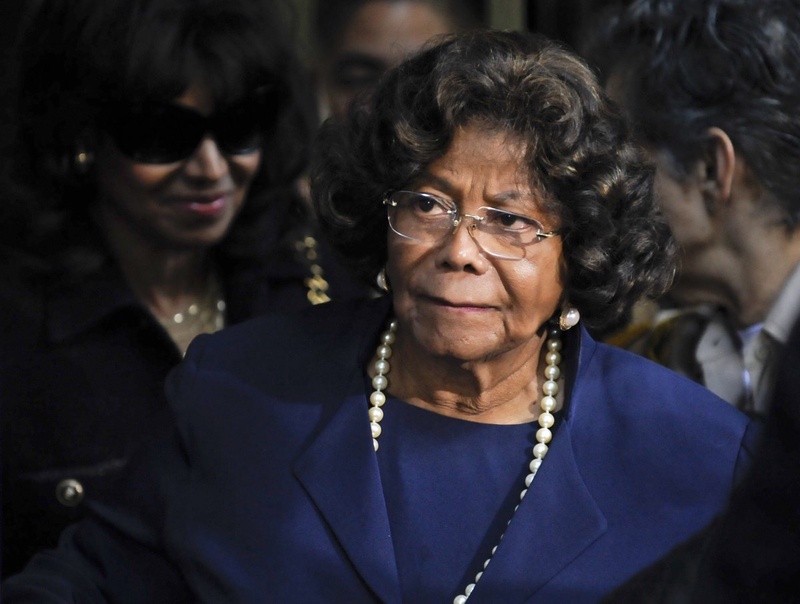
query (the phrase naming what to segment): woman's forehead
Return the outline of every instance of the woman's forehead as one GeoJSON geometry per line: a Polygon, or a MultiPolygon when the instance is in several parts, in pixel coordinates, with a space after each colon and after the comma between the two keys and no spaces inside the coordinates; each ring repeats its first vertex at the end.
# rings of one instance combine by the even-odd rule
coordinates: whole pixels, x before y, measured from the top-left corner
{"type": "Polygon", "coordinates": [[[446,151],[427,165],[417,180],[424,181],[446,187],[456,187],[478,182],[482,182],[496,193],[510,196],[531,195],[531,176],[525,153],[525,146],[518,137],[499,131],[476,127],[459,128],[446,151]]]}

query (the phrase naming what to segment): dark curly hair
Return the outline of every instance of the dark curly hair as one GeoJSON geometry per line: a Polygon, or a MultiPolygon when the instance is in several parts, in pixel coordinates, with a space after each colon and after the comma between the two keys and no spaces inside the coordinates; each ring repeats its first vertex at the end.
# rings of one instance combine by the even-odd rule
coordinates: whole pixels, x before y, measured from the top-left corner
{"type": "Polygon", "coordinates": [[[535,34],[484,31],[454,35],[412,58],[388,73],[368,105],[356,109],[345,123],[327,122],[322,128],[312,168],[312,191],[320,219],[342,254],[365,279],[371,282],[387,260],[387,219],[382,200],[387,192],[405,187],[447,151],[456,129],[474,123],[518,137],[526,146],[525,163],[532,186],[550,200],[546,210],[560,219],[566,265],[565,295],[580,311],[588,327],[598,331],[617,327],[628,319],[633,304],[641,295],[659,296],[670,286],[674,270],[675,247],[669,229],[657,211],[652,194],[653,170],[629,139],[624,121],[607,99],[587,65],[573,53],[535,34]]]}
{"type": "Polygon", "coordinates": [[[172,101],[200,77],[209,87],[218,106],[254,100],[270,118],[265,120],[261,163],[244,206],[227,236],[216,248],[230,257],[254,258],[264,256],[259,231],[276,200],[291,200],[300,224],[310,215],[310,208],[304,209],[294,186],[298,176],[307,168],[311,141],[318,125],[311,83],[302,68],[279,14],[266,3],[252,0],[47,0],[35,3],[39,9],[29,15],[17,46],[18,73],[17,100],[14,114],[15,134],[4,170],[6,186],[0,226],[6,246],[10,242],[77,276],[98,269],[110,256],[88,215],[98,196],[92,171],[81,173],[73,160],[78,151],[92,152],[104,129],[102,117],[109,108],[139,103],[172,101]]]}
{"type": "Polygon", "coordinates": [[[782,207],[785,224],[794,230],[800,221],[800,119],[800,1],[790,0],[635,0],[622,9],[610,9],[606,18],[598,20],[593,35],[581,52],[594,64],[616,92],[642,142],[667,154],[676,177],[686,179],[690,166],[707,152],[710,127],[723,129],[762,185],[773,195],[770,201],[782,207]]]}

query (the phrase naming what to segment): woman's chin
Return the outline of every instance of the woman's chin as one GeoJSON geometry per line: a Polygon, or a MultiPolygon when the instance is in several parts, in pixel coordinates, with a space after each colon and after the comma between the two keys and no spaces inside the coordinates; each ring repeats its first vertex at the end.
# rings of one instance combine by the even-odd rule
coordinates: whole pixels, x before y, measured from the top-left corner
{"type": "Polygon", "coordinates": [[[500,355],[507,348],[496,338],[494,333],[483,333],[465,330],[452,330],[448,331],[432,330],[422,330],[415,334],[415,340],[412,344],[411,352],[424,355],[463,363],[480,362],[500,355]]]}

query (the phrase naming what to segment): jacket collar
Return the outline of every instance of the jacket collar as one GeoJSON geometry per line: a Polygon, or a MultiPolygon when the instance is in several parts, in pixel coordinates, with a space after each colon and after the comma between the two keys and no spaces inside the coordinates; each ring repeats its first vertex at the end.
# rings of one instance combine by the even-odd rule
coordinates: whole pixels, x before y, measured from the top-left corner
{"type": "MultiPolygon", "coordinates": [[[[298,460],[294,472],[326,520],[358,572],[382,602],[399,604],[402,599],[390,528],[377,459],[369,436],[367,395],[364,391],[363,366],[385,320],[387,305],[378,305],[378,312],[361,321],[362,337],[357,354],[340,357],[344,366],[351,365],[330,397],[343,401],[330,420],[298,460]]],[[[570,431],[571,415],[578,410],[570,408],[562,426],[557,430],[547,459],[521,504],[471,599],[477,602],[523,603],[606,531],[606,521],[583,482],[574,455],[570,431]]],[[[584,332],[570,338],[576,349],[571,355],[578,363],[578,374],[584,371],[594,351],[595,342],[584,332]]]]}
{"type": "Polygon", "coordinates": [[[328,523],[359,574],[382,602],[400,604],[402,599],[389,522],[377,460],[372,444],[367,416],[368,403],[364,388],[363,368],[367,360],[369,347],[376,342],[388,311],[388,301],[373,304],[354,328],[365,334],[356,348],[334,357],[341,362],[341,381],[329,391],[331,399],[343,401],[324,428],[297,461],[294,472],[328,523]]]}
{"type": "Polygon", "coordinates": [[[566,423],[556,432],[545,462],[518,508],[489,565],[474,592],[474,602],[524,603],[606,531],[607,523],[581,478],[573,453],[573,445],[570,432],[566,423]]]}
{"type": "Polygon", "coordinates": [[[125,282],[120,272],[112,267],[108,268],[78,283],[67,284],[63,283],[48,287],[46,295],[46,321],[48,338],[53,342],[62,342],[88,330],[123,309],[142,309],[141,305],[125,282]]]}
{"type": "Polygon", "coordinates": [[[596,348],[596,343],[582,327],[564,334],[566,364],[567,368],[566,385],[567,402],[561,425],[556,429],[546,458],[534,481],[520,504],[490,564],[473,593],[475,602],[519,603],[528,601],[533,595],[607,531],[607,522],[584,482],[574,454],[573,431],[576,422],[586,423],[585,415],[593,413],[597,406],[586,403],[581,395],[573,396],[575,385],[587,371],[596,348]]]}
{"type": "MultiPolygon", "coordinates": [[[[48,340],[54,343],[66,341],[90,330],[118,313],[128,312],[145,319],[150,324],[157,326],[156,321],[130,289],[117,265],[109,263],[103,269],[76,282],[57,282],[45,285],[46,323],[48,340]]],[[[233,266],[225,266],[221,270],[223,288],[228,305],[227,318],[231,325],[255,314],[254,308],[260,300],[269,298],[268,281],[264,276],[233,266]],[[257,291],[254,282],[259,283],[262,289],[257,291]],[[257,292],[248,297],[248,292],[257,292]]]]}

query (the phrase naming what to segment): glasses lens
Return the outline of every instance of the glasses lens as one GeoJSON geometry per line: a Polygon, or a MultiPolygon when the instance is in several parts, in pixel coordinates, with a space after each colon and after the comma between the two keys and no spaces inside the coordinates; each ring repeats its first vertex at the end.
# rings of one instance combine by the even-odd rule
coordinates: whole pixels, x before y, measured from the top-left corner
{"type": "Polygon", "coordinates": [[[248,154],[256,151],[261,147],[264,122],[259,117],[254,104],[232,107],[214,114],[208,118],[193,110],[173,104],[153,104],[116,111],[107,121],[107,130],[119,149],[136,162],[158,164],[177,162],[187,158],[197,149],[207,132],[211,132],[221,152],[230,155],[248,154]]]}
{"type": "Polygon", "coordinates": [[[483,207],[479,210],[484,219],[477,221],[475,237],[479,240],[480,244],[487,252],[500,257],[511,258],[521,258],[525,256],[526,247],[536,243],[540,240],[538,235],[543,232],[543,227],[540,222],[532,218],[494,208],[483,207]]]}
{"type": "Polygon", "coordinates": [[[116,112],[108,122],[107,129],[114,142],[122,152],[137,162],[158,164],[175,162],[188,157],[197,147],[205,134],[205,121],[202,116],[193,111],[173,105],[151,105],[116,112]]]}
{"type": "Polygon", "coordinates": [[[247,154],[257,151],[261,147],[262,139],[262,123],[253,107],[244,107],[233,108],[216,114],[210,119],[212,132],[215,140],[221,151],[226,154],[233,155],[247,154]]]}
{"type": "Polygon", "coordinates": [[[433,242],[438,240],[452,227],[455,210],[440,198],[427,194],[405,191],[398,191],[391,195],[392,204],[388,208],[389,223],[393,231],[402,236],[413,240],[433,242]]]}
{"type": "MultiPolygon", "coordinates": [[[[528,247],[540,241],[543,231],[543,225],[536,219],[494,208],[481,207],[476,215],[467,214],[462,215],[470,234],[481,249],[486,253],[496,257],[508,259],[520,259],[525,257],[528,247]]],[[[399,191],[392,194],[388,206],[388,217],[390,226],[395,233],[408,239],[423,242],[436,243],[448,235],[455,227],[459,214],[455,205],[448,201],[433,195],[408,191],[399,191]]]]}

